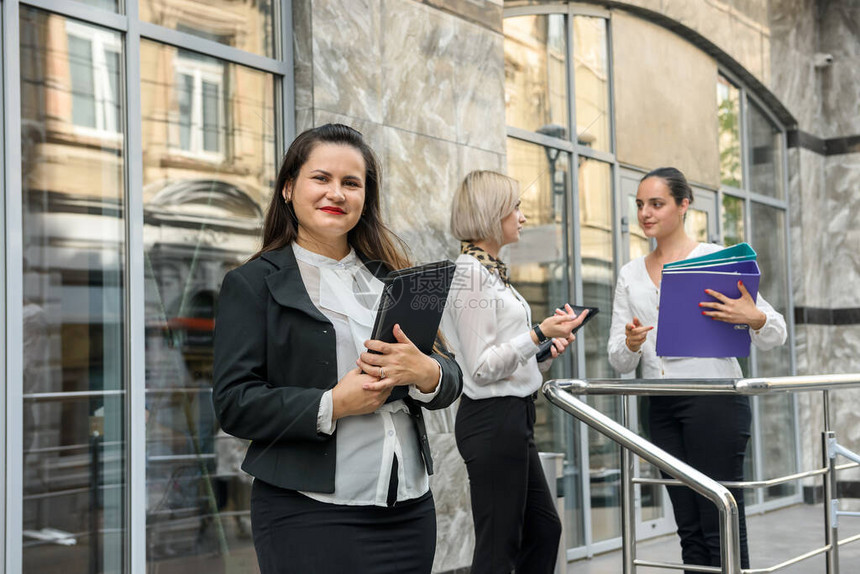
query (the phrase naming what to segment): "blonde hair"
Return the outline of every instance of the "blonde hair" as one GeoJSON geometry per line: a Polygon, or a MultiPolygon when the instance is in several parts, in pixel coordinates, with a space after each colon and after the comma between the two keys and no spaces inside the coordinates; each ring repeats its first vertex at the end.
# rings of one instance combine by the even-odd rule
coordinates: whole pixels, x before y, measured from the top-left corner
{"type": "Polygon", "coordinates": [[[519,200],[519,185],[517,180],[497,172],[482,170],[476,170],[467,174],[457,190],[453,199],[450,222],[452,234],[461,241],[478,241],[490,239],[502,244],[502,220],[514,211],[519,200]]]}

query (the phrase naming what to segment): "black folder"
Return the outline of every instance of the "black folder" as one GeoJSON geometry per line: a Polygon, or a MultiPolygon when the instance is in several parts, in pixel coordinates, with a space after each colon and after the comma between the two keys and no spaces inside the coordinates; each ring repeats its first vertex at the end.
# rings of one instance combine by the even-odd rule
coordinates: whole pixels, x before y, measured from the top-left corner
{"type": "Polygon", "coordinates": [[[393,326],[398,323],[406,335],[422,352],[429,355],[432,351],[456,268],[455,263],[449,260],[441,261],[391,272],[383,281],[384,286],[371,338],[390,343],[397,343],[393,333],[393,326]]]}

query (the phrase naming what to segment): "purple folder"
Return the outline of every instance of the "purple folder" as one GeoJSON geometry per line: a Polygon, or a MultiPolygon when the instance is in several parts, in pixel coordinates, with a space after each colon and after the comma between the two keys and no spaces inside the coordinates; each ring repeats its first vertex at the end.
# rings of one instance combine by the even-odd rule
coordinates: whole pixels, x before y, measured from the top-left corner
{"type": "Polygon", "coordinates": [[[664,270],[661,285],[657,330],[656,352],[658,356],[671,357],[747,357],[750,351],[750,338],[747,325],[736,325],[714,320],[701,314],[708,309],[699,307],[699,302],[717,301],[705,293],[705,289],[712,289],[734,299],[741,296],[737,283],[740,279],[755,300],[757,296],[760,278],[760,271],[754,259],[719,265],[664,270]]]}

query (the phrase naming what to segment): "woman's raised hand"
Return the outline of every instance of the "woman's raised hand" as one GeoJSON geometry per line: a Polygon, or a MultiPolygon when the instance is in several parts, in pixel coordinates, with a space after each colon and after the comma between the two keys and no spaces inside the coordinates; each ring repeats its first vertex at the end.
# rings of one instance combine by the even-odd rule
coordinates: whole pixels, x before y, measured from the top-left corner
{"type": "Polygon", "coordinates": [[[634,316],[633,321],[625,325],[626,344],[629,349],[634,352],[638,352],[645,341],[647,336],[647,332],[653,329],[653,326],[643,326],[638,318],[634,316]]]}
{"type": "Polygon", "coordinates": [[[373,376],[373,380],[365,383],[363,388],[370,390],[390,389],[396,386],[414,385],[423,393],[432,393],[438,384],[441,366],[436,361],[423,353],[416,347],[398,325],[394,325],[393,334],[398,343],[387,343],[377,340],[369,340],[364,343],[368,351],[362,352],[356,364],[362,371],[373,376]]]}

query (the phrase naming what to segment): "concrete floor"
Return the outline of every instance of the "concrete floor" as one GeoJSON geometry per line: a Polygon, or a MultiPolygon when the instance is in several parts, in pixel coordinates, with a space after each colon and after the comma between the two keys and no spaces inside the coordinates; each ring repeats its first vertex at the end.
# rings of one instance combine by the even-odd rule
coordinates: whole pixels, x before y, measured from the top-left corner
{"type": "MultiPolygon", "coordinates": [[[[801,504],[763,514],[747,516],[751,562],[751,568],[770,568],[782,562],[824,545],[824,530],[823,509],[821,505],[805,505],[801,504]]],[[[637,559],[668,562],[680,562],[680,549],[676,536],[670,535],[642,542],[637,545],[637,559]]],[[[621,550],[616,551],[569,563],[568,574],[622,574],[621,550]]],[[[860,541],[839,548],[839,574],[860,574],[860,541]]],[[[824,555],[819,555],[777,571],[786,574],[826,574],[824,555]]],[[[841,517],[839,538],[843,539],[860,533],[860,517],[841,517]]],[[[682,570],[643,568],[638,569],[639,573],[678,572],[682,570]]]]}

